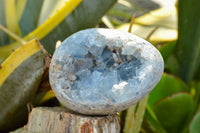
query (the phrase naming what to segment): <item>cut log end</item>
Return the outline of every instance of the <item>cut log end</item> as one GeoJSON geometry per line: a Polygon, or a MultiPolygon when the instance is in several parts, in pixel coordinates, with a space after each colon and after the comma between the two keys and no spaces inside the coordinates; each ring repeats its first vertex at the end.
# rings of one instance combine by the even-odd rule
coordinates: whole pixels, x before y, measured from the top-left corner
{"type": "Polygon", "coordinates": [[[90,116],[78,114],[71,111],[63,107],[39,107],[33,109],[28,123],[25,129],[29,132],[40,133],[44,132],[49,133],[55,133],[57,132],[62,133],[119,133],[120,131],[120,119],[118,114],[115,114],[103,116],[90,116]]]}

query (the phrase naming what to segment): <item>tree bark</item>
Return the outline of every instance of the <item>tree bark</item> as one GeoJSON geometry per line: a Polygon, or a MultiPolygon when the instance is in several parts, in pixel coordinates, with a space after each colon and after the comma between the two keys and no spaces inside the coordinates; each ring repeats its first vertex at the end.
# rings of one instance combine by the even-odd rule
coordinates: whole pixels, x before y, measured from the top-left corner
{"type": "Polygon", "coordinates": [[[39,108],[34,108],[31,113],[29,121],[26,127],[25,128],[28,132],[41,133],[119,133],[120,131],[120,122],[119,115],[117,114],[108,115],[104,116],[90,116],[78,114],[67,109],[63,107],[37,107],[39,108]]]}

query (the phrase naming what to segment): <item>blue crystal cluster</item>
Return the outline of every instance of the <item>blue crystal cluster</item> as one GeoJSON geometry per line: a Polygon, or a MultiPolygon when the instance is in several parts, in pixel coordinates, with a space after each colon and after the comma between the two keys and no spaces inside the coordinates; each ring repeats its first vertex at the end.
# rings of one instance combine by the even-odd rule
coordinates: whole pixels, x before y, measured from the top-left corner
{"type": "Polygon", "coordinates": [[[106,114],[111,114],[123,110],[136,103],[151,91],[159,81],[163,73],[164,65],[162,57],[156,48],[146,41],[134,35],[129,33],[111,29],[93,28],[95,29],[89,29],[77,32],[69,37],[58,47],[53,56],[50,68],[50,83],[57,97],[63,105],[70,109],[83,114],[95,114],[99,115],[106,114]]]}

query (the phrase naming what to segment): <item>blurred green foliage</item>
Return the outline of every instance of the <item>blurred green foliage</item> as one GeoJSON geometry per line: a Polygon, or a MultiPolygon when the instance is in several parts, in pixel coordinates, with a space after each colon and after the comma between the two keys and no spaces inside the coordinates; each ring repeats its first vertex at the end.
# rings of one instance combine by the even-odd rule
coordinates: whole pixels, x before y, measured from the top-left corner
{"type": "MultiPolygon", "coordinates": [[[[146,110],[141,127],[140,131],[134,130],[126,130],[126,122],[130,122],[129,118],[137,122],[137,108],[134,109],[130,108],[135,114],[127,113],[125,124],[125,128],[124,132],[127,133],[131,132],[138,133],[140,132],[145,133],[195,133],[200,132],[199,114],[200,108],[200,92],[199,88],[200,62],[200,15],[198,11],[200,8],[200,1],[196,0],[181,0],[176,5],[178,12],[176,16],[178,19],[178,23],[174,22],[173,13],[169,11],[174,9],[167,8],[168,12],[169,13],[163,12],[164,10],[156,10],[145,15],[140,17],[136,17],[133,24],[132,33],[136,34],[141,37],[145,39],[150,32],[148,30],[153,31],[154,28],[150,29],[153,25],[154,27],[158,26],[158,29],[148,38],[150,42],[154,44],[158,48],[162,55],[165,63],[165,73],[160,81],[150,94],[146,106],[146,110]],[[169,29],[174,29],[178,30],[178,37],[174,39],[169,29]],[[163,36],[169,36],[168,41],[163,41],[163,36]],[[159,29],[162,29],[164,26],[166,29],[159,33],[159,29]],[[178,24],[178,28],[176,25],[178,24]],[[170,13],[171,15],[167,14],[170,13]],[[171,35],[170,37],[169,32],[171,35]]],[[[122,14],[117,21],[116,18],[111,21],[116,21],[120,26],[118,29],[127,30],[129,26],[124,24],[123,20],[126,21],[128,16],[121,13],[122,14]],[[122,16],[125,18],[122,20],[122,16]]],[[[111,9],[110,14],[112,15],[110,18],[111,20],[114,15],[114,10],[111,9]]],[[[137,126],[141,126],[132,122],[132,127],[137,126]]],[[[116,12],[116,15],[119,16],[119,12],[116,12]]],[[[136,106],[140,107],[140,103],[136,106]]],[[[121,8],[122,11],[126,9],[121,8]]],[[[131,10],[131,8],[127,7],[128,9],[131,10]]],[[[130,1],[130,5],[133,1],[130,1]]],[[[135,7],[133,4],[131,7],[135,7]]],[[[117,23],[112,23],[116,25],[117,23]]]]}
{"type": "MultiPolygon", "coordinates": [[[[7,28],[12,32],[18,35],[23,41],[29,41],[38,37],[45,49],[51,54],[54,52],[56,43],[59,40],[63,41],[66,37],[79,30],[96,26],[114,28],[128,31],[133,13],[136,13],[136,15],[131,32],[149,41],[157,47],[162,54],[165,64],[165,72],[161,80],[149,95],[136,105],[132,106],[128,110],[121,112],[121,121],[124,133],[199,133],[200,131],[200,71],[200,15],[199,11],[200,7],[200,0],[180,0],[176,7],[166,9],[162,8],[151,12],[141,9],[139,6],[135,5],[133,0],[120,0],[110,9],[110,8],[117,0],[83,0],[68,16],[66,15],[55,27],[42,37],[37,34],[27,39],[26,36],[48,20],[52,13],[62,8],[65,4],[59,5],[55,4],[63,1],[61,0],[56,1],[52,0],[34,1],[18,0],[16,10],[8,11],[19,17],[16,19],[11,16],[6,18],[6,8],[12,8],[13,5],[8,6],[4,6],[6,0],[0,0],[0,24],[7,28]],[[17,24],[11,25],[7,24],[6,20],[16,20],[17,24]],[[100,21],[103,14],[104,16],[101,22],[100,21]],[[23,8],[20,10],[20,3],[23,8]],[[110,10],[106,13],[109,8],[110,10]],[[178,14],[176,12],[177,8],[178,14]]],[[[37,75],[37,79],[36,87],[28,86],[30,92],[35,94],[35,99],[25,99],[26,102],[22,104],[9,102],[14,105],[11,111],[18,111],[16,107],[25,108],[27,101],[32,101],[35,105],[39,106],[46,101],[54,97],[53,93],[48,85],[48,67],[41,74],[37,75]],[[35,92],[39,85],[38,93],[35,92]]],[[[22,47],[21,42],[17,42],[5,32],[0,31],[0,62],[2,62],[11,54],[13,49],[22,47]]],[[[8,78],[0,86],[0,98],[6,93],[4,85],[12,84],[9,79],[23,72],[23,66],[28,62],[36,60],[31,56],[17,67],[17,71],[10,72],[8,78]]],[[[4,119],[0,119],[0,131],[14,129],[18,120],[11,122],[4,119]],[[6,123],[9,127],[3,127],[6,123]]],[[[16,86],[8,91],[18,90],[16,94],[22,93],[24,89],[20,86],[16,86]]],[[[36,72],[35,67],[26,74],[32,74],[36,72]]],[[[42,57],[39,63],[41,68],[41,64],[45,57],[42,57]]],[[[47,61],[42,65],[48,64],[49,59],[44,61],[47,61]]],[[[20,99],[26,98],[19,95],[20,99]]],[[[27,116],[21,115],[23,118],[27,116]]],[[[3,112],[1,108],[0,113],[3,112]]],[[[0,105],[2,104],[0,99],[0,105]]]]}

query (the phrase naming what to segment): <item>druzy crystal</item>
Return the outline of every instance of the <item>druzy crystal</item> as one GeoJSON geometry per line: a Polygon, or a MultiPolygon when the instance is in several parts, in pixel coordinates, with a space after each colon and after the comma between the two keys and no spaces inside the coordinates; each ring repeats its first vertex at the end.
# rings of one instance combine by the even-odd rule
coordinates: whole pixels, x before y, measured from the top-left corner
{"type": "Polygon", "coordinates": [[[62,42],[62,43],[55,51],[50,67],[50,82],[56,96],[63,105],[70,109],[83,114],[98,115],[112,114],[125,109],[136,103],[151,91],[159,81],[163,73],[164,65],[162,57],[156,48],[148,42],[132,34],[112,29],[95,28],[80,31],[72,35],[62,42]]]}

